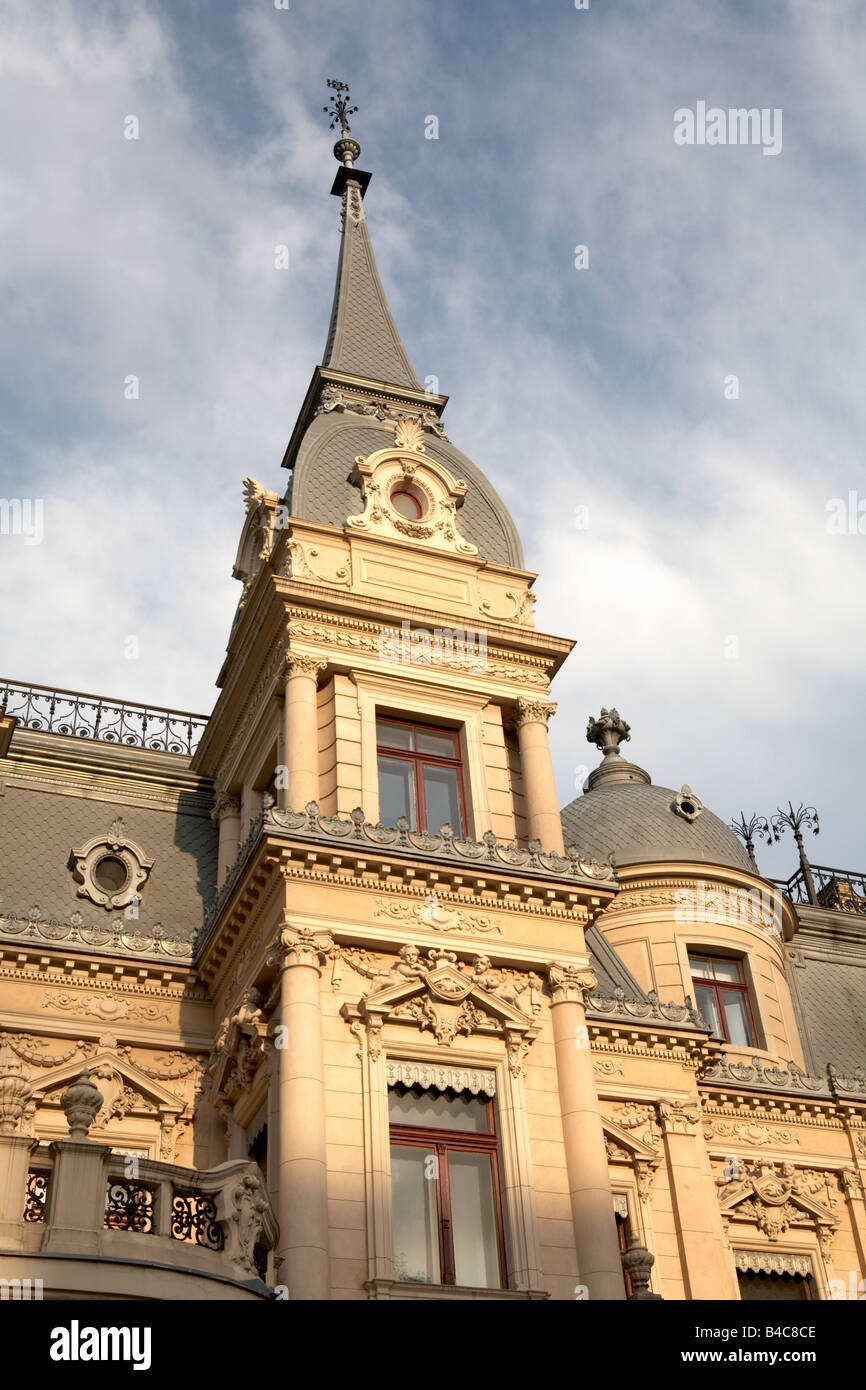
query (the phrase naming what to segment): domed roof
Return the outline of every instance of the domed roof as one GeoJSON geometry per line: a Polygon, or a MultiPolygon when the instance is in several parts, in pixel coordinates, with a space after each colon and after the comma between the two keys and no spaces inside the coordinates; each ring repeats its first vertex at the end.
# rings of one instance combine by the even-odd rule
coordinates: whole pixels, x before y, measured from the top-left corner
{"type": "Polygon", "coordinates": [[[723,865],[755,874],[755,868],[739,839],[722,820],[706,809],[686,785],[680,792],[652,784],[648,773],[621,758],[617,744],[629,738],[629,728],[615,710],[603,710],[599,720],[590,719],[586,738],[606,751],[601,765],[589,776],[584,793],[561,811],[565,843],[577,845],[582,854],[604,860],[612,853],[617,866],[654,862],[678,861],[723,865]]]}
{"type": "Polygon", "coordinates": [[[583,855],[605,860],[611,851],[618,866],[656,861],[680,861],[724,865],[754,873],[754,868],[744,847],[722,820],[704,808],[693,822],[686,819],[676,811],[677,792],[661,786],[625,782],[599,786],[572,801],[561,813],[565,843],[578,845],[583,855]]]}
{"type": "MultiPolygon", "coordinates": [[[[308,428],[296,456],[289,505],[291,516],[342,528],[348,516],[356,515],[364,509],[360,488],[349,480],[355,457],[394,445],[393,427],[349,413],[321,413],[308,428]]],[[[428,433],[425,442],[426,455],[448,468],[455,477],[464,479],[468,485],[465,500],[458,513],[459,532],[476,547],[483,558],[507,566],[522,568],[524,563],[520,539],[510,514],[487,477],[445,438],[428,433]]]]}

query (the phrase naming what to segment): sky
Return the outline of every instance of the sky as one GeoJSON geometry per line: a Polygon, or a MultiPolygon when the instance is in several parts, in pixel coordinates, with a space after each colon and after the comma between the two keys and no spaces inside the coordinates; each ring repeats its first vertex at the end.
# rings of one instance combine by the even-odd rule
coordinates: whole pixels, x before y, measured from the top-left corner
{"type": "MultiPolygon", "coordinates": [[[[280,460],[326,336],[340,238],[325,79],[350,81],[362,167],[374,173],[365,204],[381,277],[418,376],[438,378],[449,438],[487,473],[514,515],[536,583],[538,628],[578,640],[555,684],[551,740],[561,802],[571,800],[600,755],[584,741],[587,716],[614,704],[633,728],[623,752],[665,786],[691,789],[723,819],[801,801],[818,806],[822,832],[807,848],[816,863],[866,870],[862,824],[866,513],[863,310],[866,9],[854,2],[667,0],[665,4],[494,0],[312,0],[114,4],[0,0],[0,499],[42,502],[41,541],[8,519],[0,535],[2,673],[6,678],[209,712],[240,587],[230,576],[243,517],[243,477],[283,492],[280,460]],[[773,143],[677,143],[678,111],[763,110],[773,143]],[[288,270],[274,266],[279,245],[289,247],[288,270]]],[[[796,865],[791,837],[757,855],[763,872],[786,877],[796,865]]]]}

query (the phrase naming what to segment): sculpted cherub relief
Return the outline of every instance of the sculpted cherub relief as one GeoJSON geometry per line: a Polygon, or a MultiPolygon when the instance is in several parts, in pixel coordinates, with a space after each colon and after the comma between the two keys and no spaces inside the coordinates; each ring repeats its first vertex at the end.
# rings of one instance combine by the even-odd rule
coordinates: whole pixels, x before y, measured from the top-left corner
{"type": "Polygon", "coordinates": [[[418,947],[412,944],[407,944],[400,948],[397,959],[388,969],[383,970],[376,966],[371,967],[353,954],[347,954],[347,958],[353,969],[370,980],[371,984],[365,995],[373,995],[391,986],[422,978],[431,968],[430,964],[423,961],[418,947]]]}

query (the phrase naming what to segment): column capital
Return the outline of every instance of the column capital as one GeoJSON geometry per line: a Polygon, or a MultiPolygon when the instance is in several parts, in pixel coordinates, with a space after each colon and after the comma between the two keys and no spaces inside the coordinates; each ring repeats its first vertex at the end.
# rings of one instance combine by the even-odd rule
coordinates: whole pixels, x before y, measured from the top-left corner
{"type": "Polygon", "coordinates": [[[221,792],[216,794],[214,805],[210,813],[210,817],[214,824],[218,824],[226,817],[239,817],[241,813],[241,801],[239,796],[221,792]]]}
{"type": "Polygon", "coordinates": [[[598,982],[592,967],[552,962],[548,965],[548,978],[552,994],[552,1005],[568,1002],[583,1004],[585,992],[590,992],[597,988],[598,982]]]}
{"type": "Polygon", "coordinates": [[[306,927],[294,927],[286,922],[282,927],[269,953],[268,963],[277,965],[281,971],[299,965],[315,967],[320,973],[322,967],[335,948],[332,936],[326,932],[318,932],[306,927]]]}
{"type": "Polygon", "coordinates": [[[279,673],[279,679],[286,680],[294,676],[303,675],[318,681],[319,675],[327,669],[328,663],[326,659],[312,655],[299,653],[287,648],[279,673]]]}
{"type": "Polygon", "coordinates": [[[700,1121],[702,1113],[700,1102],[696,1100],[671,1099],[660,1101],[659,1106],[659,1113],[663,1130],[667,1134],[678,1134],[687,1135],[691,1134],[700,1121]]]}
{"type": "Polygon", "coordinates": [[[549,719],[556,711],[558,704],[523,697],[519,697],[516,702],[513,717],[514,726],[519,729],[523,725],[533,723],[540,723],[546,727],[549,719]]]}

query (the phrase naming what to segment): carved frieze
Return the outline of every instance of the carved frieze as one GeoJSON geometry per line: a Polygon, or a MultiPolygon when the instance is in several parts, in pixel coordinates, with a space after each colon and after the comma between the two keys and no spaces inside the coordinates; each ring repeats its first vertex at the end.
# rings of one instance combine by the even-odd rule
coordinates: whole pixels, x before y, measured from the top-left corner
{"type": "Polygon", "coordinates": [[[397,900],[376,899],[372,916],[405,923],[411,923],[428,927],[434,931],[445,933],[459,932],[484,934],[495,933],[502,934],[503,928],[499,921],[492,916],[444,906],[435,894],[429,894],[422,903],[413,903],[397,900]]]}
{"type": "Polygon", "coordinates": [[[127,999],[104,994],[90,994],[64,990],[48,990],[43,998],[43,1007],[84,1016],[91,1016],[105,1022],[114,1022],[119,1020],[152,1023],[169,1019],[168,1007],[158,1004],[137,1004],[127,999]]]}

